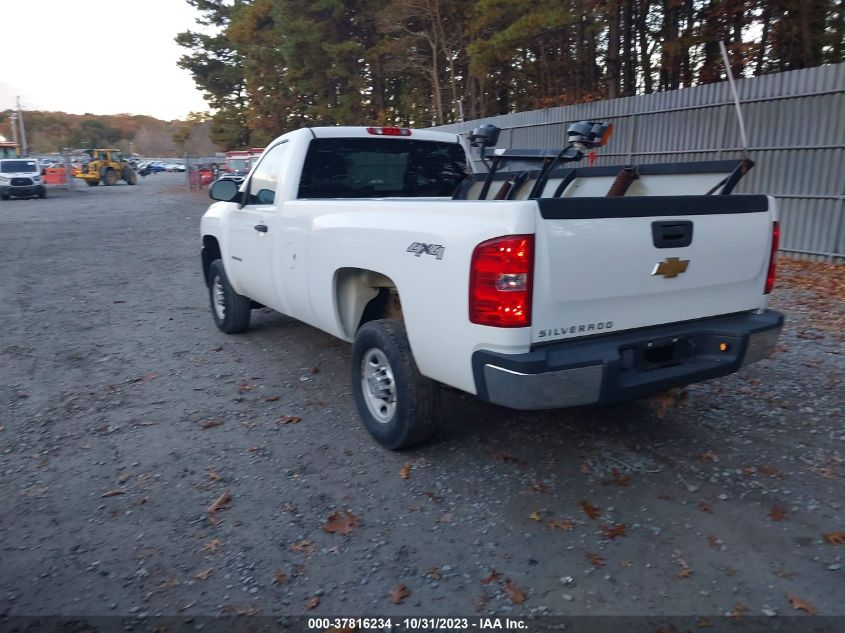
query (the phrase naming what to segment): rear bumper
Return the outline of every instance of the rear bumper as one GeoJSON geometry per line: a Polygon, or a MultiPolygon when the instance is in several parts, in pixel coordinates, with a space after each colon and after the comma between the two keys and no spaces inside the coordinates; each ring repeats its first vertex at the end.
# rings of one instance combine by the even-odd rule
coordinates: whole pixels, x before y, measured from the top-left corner
{"type": "Polygon", "coordinates": [[[474,376],[479,397],[495,404],[523,410],[547,409],[592,404],[606,404],[643,397],[664,390],[731,374],[743,366],[768,357],[774,349],[784,321],[782,314],[768,310],[761,314],[743,314],[712,318],[542,346],[528,353],[512,355],[480,350],[472,358],[474,376]],[[728,345],[726,351],[720,351],[720,343],[728,345]]]}

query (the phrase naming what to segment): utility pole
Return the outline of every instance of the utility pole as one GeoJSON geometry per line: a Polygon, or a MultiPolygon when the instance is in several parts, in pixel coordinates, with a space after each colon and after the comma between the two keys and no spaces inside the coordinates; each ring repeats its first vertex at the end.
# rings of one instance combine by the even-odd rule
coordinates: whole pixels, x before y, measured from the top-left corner
{"type": "Polygon", "coordinates": [[[28,156],[28,150],[25,129],[23,114],[20,105],[20,99],[18,95],[17,99],[17,103],[18,121],[20,126],[21,148],[23,156],[28,156]]]}
{"type": "Polygon", "coordinates": [[[18,140],[17,113],[13,112],[10,116],[10,124],[12,136],[12,140],[19,149],[18,140]]]}

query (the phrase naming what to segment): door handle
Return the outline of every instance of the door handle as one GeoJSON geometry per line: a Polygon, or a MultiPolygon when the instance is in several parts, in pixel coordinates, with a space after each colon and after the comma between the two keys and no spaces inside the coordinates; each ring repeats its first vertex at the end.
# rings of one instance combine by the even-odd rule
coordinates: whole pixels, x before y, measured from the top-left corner
{"type": "Polygon", "coordinates": [[[255,230],[262,233],[267,233],[268,231],[268,226],[264,224],[258,224],[254,226],[255,230]]]}

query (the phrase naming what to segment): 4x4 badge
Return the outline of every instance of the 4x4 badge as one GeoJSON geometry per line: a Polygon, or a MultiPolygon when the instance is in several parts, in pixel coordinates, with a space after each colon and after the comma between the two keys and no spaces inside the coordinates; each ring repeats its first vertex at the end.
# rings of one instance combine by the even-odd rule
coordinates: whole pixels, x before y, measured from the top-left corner
{"type": "Polygon", "coordinates": [[[690,260],[681,260],[676,257],[669,257],[665,261],[657,263],[652,272],[652,276],[661,275],[665,278],[672,278],[676,277],[680,274],[686,272],[690,260]]]}

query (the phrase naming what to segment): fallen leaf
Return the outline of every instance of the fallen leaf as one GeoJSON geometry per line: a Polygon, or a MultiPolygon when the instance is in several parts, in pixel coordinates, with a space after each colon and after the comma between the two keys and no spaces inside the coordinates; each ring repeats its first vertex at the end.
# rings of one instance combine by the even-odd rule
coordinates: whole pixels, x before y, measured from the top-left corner
{"type": "Polygon", "coordinates": [[[288,579],[288,575],[281,571],[277,571],[274,575],[274,580],[275,584],[280,585],[286,583],[288,579]]]}
{"type": "Polygon", "coordinates": [[[440,567],[435,566],[430,569],[426,574],[429,578],[435,581],[439,581],[442,577],[442,573],[440,567]]]}
{"type": "Polygon", "coordinates": [[[278,423],[283,425],[292,424],[298,424],[301,420],[300,416],[288,415],[284,415],[279,418],[278,423]]]}
{"type": "Polygon", "coordinates": [[[756,471],[764,476],[771,477],[782,478],[783,474],[777,469],[772,467],[764,466],[757,466],[756,471]]]}
{"type": "Polygon", "coordinates": [[[283,512],[292,513],[297,511],[297,506],[290,502],[286,502],[281,508],[283,512]]]}
{"type": "Polygon", "coordinates": [[[118,488],[112,489],[107,491],[100,496],[103,498],[126,494],[127,490],[124,488],[118,488]]]}
{"type": "Polygon", "coordinates": [[[719,548],[720,544],[718,540],[715,536],[709,535],[707,538],[708,544],[713,548],[719,548]]]}
{"type": "Polygon", "coordinates": [[[430,500],[435,503],[439,503],[443,501],[443,497],[435,494],[435,493],[428,491],[422,493],[430,499],[428,500],[430,500]]]}
{"type": "Polygon", "coordinates": [[[718,458],[716,454],[711,450],[709,450],[699,456],[698,460],[705,462],[717,462],[718,458]]]}
{"type": "Polygon", "coordinates": [[[327,523],[322,526],[323,530],[330,533],[338,533],[346,535],[350,533],[353,529],[359,525],[359,520],[355,515],[347,511],[337,511],[328,516],[327,523]]]}
{"type": "Polygon", "coordinates": [[[118,483],[122,484],[129,480],[131,477],[131,473],[122,473],[118,478],[118,483]]]}
{"type": "Polygon", "coordinates": [[[680,578],[687,578],[691,576],[693,572],[691,568],[687,567],[683,567],[682,570],[676,575],[680,578]]]}
{"type": "Polygon", "coordinates": [[[786,594],[791,606],[796,610],[801,610],[810,615],[815,615],[817,612],[816,608],[808,602],[791,594],[786,594]]]}
{"type": "Polygon", "coordinates": [[[712,625],[711,621],[707,618],[703,617],[699,618],[696,624],[697,624],[698,628],[712,628],[713,625],[712,625]]]}
{"type": "Polygon", "coordinates": [[[205,430],[206,429],[214,428],[223,425],[223,422],[221,420],[213,419],[208,420],[204,421],[200,424],[200,428],[205,430]]]}
{"type": "Polygon", "coordinates": [[[207,510],[208,513],[214,513],[226,507],[231,501],[232,497],[228,490],[221,494],[207,510]]]}
{"type": "Polygon", "coordinates": [[[280,396],[276,395],[268,395],[270,396],[265,396],[264,395],[263,400],[267,402],[272,402],[280,400],[280,396]]]}
{"type": "Polygon", "coordinates": [[[622,523],[618,523],[612,526],[604,524],[599,525],[600,530],[605,537],[611,540],[621,536],[624,536],[626,531],[626,526],[622,523]]]}
{"type": "Polygon", "coordinates": [[[473,607],[476,613],[480,613],[484,608],[486,604],[490,599],[490,596],[483,592],[480,595],[473,599],[473,607]]]}
{"type": "MultiPolygon", "coordinates": [[[[820,476],[826,478],[834,478],[834,473],[833,468],[829,467],[819,467],[815,472],[820,476]]],[[[0,430],[2,430],[2,427],[0,427],[0,430]]]]}
{"type": "Polygon", "coordinates": [[[824,539],[830,544],[837,545],[845,545],[845,532],[832,532],[823,534],[824,539]]]}
{"type": "Polygon", "coordinates": [[[567,531],[571,531],[575,528],[575,523],[570,520],[559,521],[551,519],[547,521],[546,525],[551,529],[558,529],[567,531]]]}
{"type": "Polygon", "coordinates": [[[536,491],[542,493],[547,493],[551,490],[549,486],[539,481],[534,480],[531,483],[532,488],[536,491]]]}
{"type": "Polygon", "coordinates": [[[698,501],[698,506],[701,511],[709,513],[712,513],[712,505],[709,501],[703,500],[698,501]]]}
{"type": "Polygon", "coordinates": [[[480,584],[485,585],[490,584],[498,580],[502,575],[495,570],[496,569],[492,569],[490,575],[480,581],[480,584]]]}
{"type": "Polygon", "coordinates": [[[741,618],[744,614],[748,612],[749,607],[741,603],[738,603],[728,611],[726,615],[731,618],[735,618],[736,619],[741,618]]]}
{"type": "Polygon", "coordinates": [[[319,367],[313,367],[308,370],[310,374],[316,374],[320,372],[320,371],[319,367]]]}
{"type": "Polygon", "coordinates": [[[315,549],[313,542],[308,540],[301,540],[291,546],[291,550],[298,552],[307,553],[314,553],[315,549]]]}
{"type": "Polygon", "coordinates": [[[505,464],[512,464],[522,466],[527,466],[526,462],[518,458],[508,454],[501,452],[495,452],[490,455],[494,461],[505,464]]]}
{"type": "Polygon", "coordinates": [[[591,552],[587,552],[585,556],[590,563],[595,567],[600,568],[605,565],[605,559],[599,555],[591,552]]]}
{"type": "Polygon", "coordinates": [[[217,472],[212,470],[207,473],[208,478],[212,480],[213,481],[218,481],[222,480],[222,476],[218,473],[217,472]]]}
{"type": "Polygon", "coordinates": [[[211,576],[213,572],[213,568],[207,568],[207,569],[200,571],[193,577],[198,580],[206,580],[211,576]]]}
{"type": "Polygon", "coordinates": [[[254,605],[228,605],[223,607],[223,612],[230,615],[245,616],[256,616],[261,614],[261,609],[254,605]]]}
{"type": "Polygon", "coordinates": [[[540,515],[536,510],[529,515],[529,519],[530,519],[537,522],[541,521],[542,519],[540,515]]]}
{"type": "Polygon", "coordinates": [[[249,383],[241,383],[238,388],[239,392],[240,393],[244,393],[253,390],[253,386],[249,383]]]}
{"type": "Polygon", "coordinates": [[[305,602],[305,610],[310,610],[316,608],[320,603],[320,596],[314,596],[305,602]]]}
{"type": "Polygon", "coordinates": [[[202,550],[209,553],[216,553],[220,549],[221,541],[218,539],[214,539],[202,545],[202,550]]]}
{"type": "Polygon", "coordinates": [[[454,514],[452,513],[444,513],[438,520],[439,523],[450,524],[452,523],[454,518],[454,514]]]}
{"type": "Polygon", "coordinates": [[[405,463],[401,468],[399,472],[399,475],[401,479],[408,479],[410,475],[411,466],[407,463],[405,463]]]}
{"type": "Polygon", "coordinates": [[[593,520],[596,520],[600,514],[600,509],[592,504],[586,500],[581,500],[579,504],[581,508],[588,517],[593,520]]]}
{"type": "Polygon", "coordinates": [[[591,470],[590,466],[586,463],[581,463],[579,471],[580,470],[581,474],[590,474],[591,470]]]}
{"type": "Polygon", "coordinates": [[[513,604],[520,604],[524,603],[527,597],[523,590],[516,585],[509,577],[505,582],[504,589],[505,592],[508,596],[513,604]]]}
{"type": "Polygon", "coordinates": [[[622,475],[616,467],[611,470],[611,475],[610,479],[607,479],[601,482],[607,484],[611,484],[621,486],[629,486],[632,481],[632,477],[628,475],[622,475]]]}
{"type": "Polygon", "coordinates": [[[787,516],[787,510],[780,506],[773,506],[770,511],[769,515],[772,521],[783,521],[787,516]]]}
{"type": "Polygon", "coordinates": [[[404,584],[400,583],[391,589],[389,593],[389,598],[392,603],[397,604],[401,604],[407,597],[411,595],[410,592],[404,584]]]}

